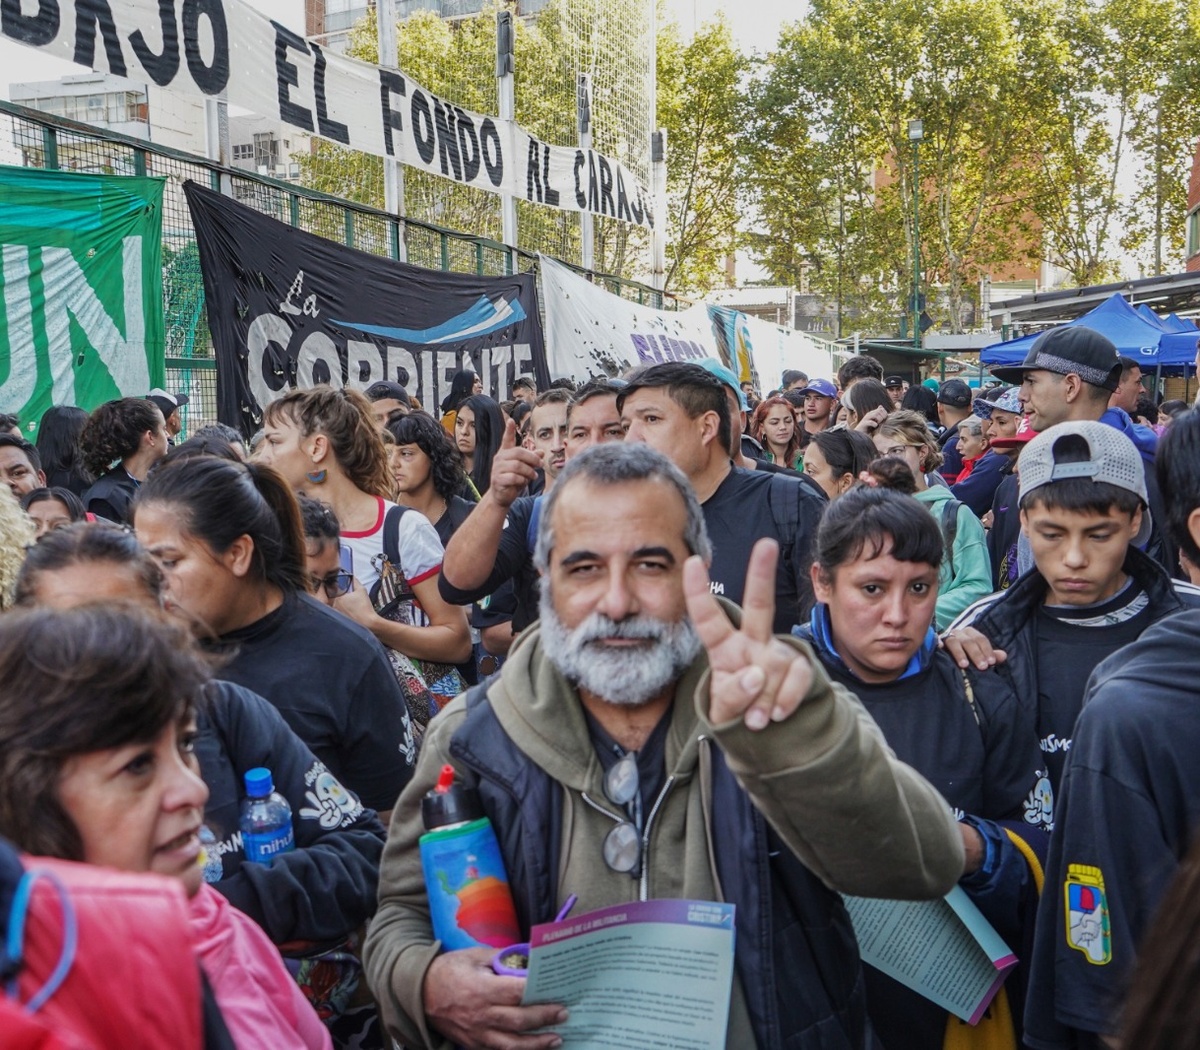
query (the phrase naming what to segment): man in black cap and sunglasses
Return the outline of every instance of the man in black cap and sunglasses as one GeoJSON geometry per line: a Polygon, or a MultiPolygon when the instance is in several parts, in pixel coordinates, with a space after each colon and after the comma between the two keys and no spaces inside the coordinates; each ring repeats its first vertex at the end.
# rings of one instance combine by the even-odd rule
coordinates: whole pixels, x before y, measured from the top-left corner
{"type": "Polygon", "coordinates": [[[830,681],[802,641],[773,636],[776,542],[762,539],[751,552],[741,611],[711,595],[706,567],[711,554],[702,510],[685,476],[662,454],[639,442],[598,445],[569,460],[543,507],[534,558],[542,575],[540,622],[521,635],[499,675],[457,699],[430,724],[414,779],[397,805],[381,870],[380,905],[366,943],[367,975],[390,1033],[405,1045],[551,1049],[568,1012],[558,1004],[521,1006],[523,980],[492,973],[490,948],[442,952],[432,933],[416,840],[423,831],[419,803],[447,762],[478,795],[497,833],[523,934],[553,917],[569,894],[579,895],[578,912],[654,898],[724,900],[737,905],[735,971],[725,1043],[728,1048],[866,1046],[865,1002],[855,939],[838,893],[919,899],[939,897],[963,874],[963,843],[949,808],[928,783],[893,757],[874,723],[851,694],[830,681]]]}

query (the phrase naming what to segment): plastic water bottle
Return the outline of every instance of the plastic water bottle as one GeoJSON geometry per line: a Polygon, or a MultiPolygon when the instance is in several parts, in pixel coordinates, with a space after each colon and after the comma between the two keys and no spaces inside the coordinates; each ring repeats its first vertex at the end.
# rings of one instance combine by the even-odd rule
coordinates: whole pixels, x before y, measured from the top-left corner
{"type": "Polygon", "coordinates": [[[246,861],[269,865],[275,856],[294,850],[295,846],[291,807],[285,798],[275,791],[271,772],[268,768],[259,767],[246,771],[244,779],[247,796],[241,806],[239,823],[246,861]]]}
{"type": "Polygon", "coordinates": [[[418,840],[434,933],[444,950],[478,947],[506,948],[522,940],[504,863],[492,824],[484,814],[478,793],[455,781],[453,766],[443,766],[437,785],[422,799],[422,815],[427,832],[418,840]]]}

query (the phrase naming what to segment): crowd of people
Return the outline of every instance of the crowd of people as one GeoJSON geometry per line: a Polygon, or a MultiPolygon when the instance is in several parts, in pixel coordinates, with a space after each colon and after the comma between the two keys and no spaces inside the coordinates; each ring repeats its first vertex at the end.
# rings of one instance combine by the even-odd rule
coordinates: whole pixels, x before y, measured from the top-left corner
{"type": "Polygon", "coordinates": [[[578,897],[578,913],[639,900],[677,898],[734,903],[736,930],[726,1047],[933,1050],[945,1047],[1158,1050],[1195,1042],[1196,944],[1200,727],[1187,654],[1200,629],[1200,411],[1152,397],[1136,366],[1099,333],[1073,326],[1044,333],[1023,361],[976,388],[961,378],[913,383],[858,354],[827,378],[789,370],[764,397],[717,360],[647,364],[620,377],[538,385],[526,375],[497,403],[470,369],[457,372],[444,402],[423,407],[396,378],[366,388],[294,390],[271,402],[253,436],[213,422],[184,434],[185,394],[156,390],[84,410],[66,405],[0,435],[0,905],[10,990],[0,1024],[31,1048],[56,1031],[66,1045],[199,1047],[449,1047],[551,1050],[572,1004],[523,1002],[523,979],[496,972],[491,948],[444,949],[434,937],[422,858],[423,800],[450,765],[493,824],[523,937],[578,897]],[[958,886],[1019,960],[975,1025],[864,961],[843,896],[934,901],[958,886]],[[295,847],[259,864],[238,827],[247,773],[262,766],[292,809],[295,847]]]}

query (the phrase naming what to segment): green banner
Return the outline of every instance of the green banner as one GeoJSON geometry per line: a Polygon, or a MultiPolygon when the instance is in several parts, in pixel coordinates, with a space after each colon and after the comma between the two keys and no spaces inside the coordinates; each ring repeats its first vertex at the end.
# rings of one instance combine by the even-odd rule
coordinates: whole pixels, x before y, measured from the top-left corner
{"type": "Polygon", "coordinates": [[[105,401],[124,396],[142,396],[164,381],[164,357],[161,222],[164,178],[108,176],[0,166],[0,411],[18,414],[25,432],[52,405],[75,405],[90,410],[105,401]]]}

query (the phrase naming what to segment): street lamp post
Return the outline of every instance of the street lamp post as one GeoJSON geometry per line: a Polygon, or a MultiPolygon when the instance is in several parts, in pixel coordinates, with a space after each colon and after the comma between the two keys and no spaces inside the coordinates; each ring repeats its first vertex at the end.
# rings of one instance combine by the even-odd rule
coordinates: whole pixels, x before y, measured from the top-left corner
{"type": "Polygon", "coordinates": [[[920,260],[919,209],[919,145],[923,138],[923,121],[918,119],[908,121],[908,137],[913,147],[913,276],[912,299],[913,325],[913,346],[918,352],[921,348],[920,307],[919,294],[921,270],[920,260]]]}

